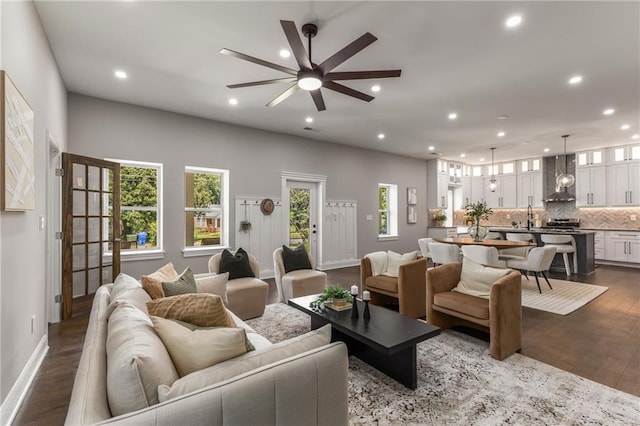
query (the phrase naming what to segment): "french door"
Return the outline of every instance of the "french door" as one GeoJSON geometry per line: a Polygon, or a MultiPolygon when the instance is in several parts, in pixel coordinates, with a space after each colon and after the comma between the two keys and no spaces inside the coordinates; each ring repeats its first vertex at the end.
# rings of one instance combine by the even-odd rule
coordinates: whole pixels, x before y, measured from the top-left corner
{"type": "Polygon", "coordinates": [[[305,182],[288,180],[287,185],[289,204],[289,221],[288,244],[291,247],[297,247],[303,244],[316,265],[317,263],[318,237],[318,220],[319,216],[318,209],[319,205],[318,200],[318,184],[314,182],[305,182]]]}
{"type": "Polygon", "coordinates": [[[111,162],[67,153],[63,153],[62,202],[62,285],[63,319],[71,318],[73,311],[73,299],[94,293],[102,283],[111,283],[120,272],[120,164],[111,162]],[[106,252],[112,252],[110,263],[103,260],[106,252]]]}

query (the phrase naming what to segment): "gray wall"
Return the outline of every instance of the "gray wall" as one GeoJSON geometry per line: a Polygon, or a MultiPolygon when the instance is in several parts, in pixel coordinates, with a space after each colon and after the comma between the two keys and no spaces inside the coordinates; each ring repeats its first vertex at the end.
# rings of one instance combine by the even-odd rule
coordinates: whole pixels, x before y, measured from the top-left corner
{"type": "MultiPolygon", "coordinates": [[[[389,249],[401,252],[417,249],[417,238],[426,235],[427,218],[426,207],[426,162],[421,160],[260,130],[233,125],[75,94],[69,94],[69,152],[99,158],[113,158],[164,163],[164,233],[165,259],[123,263],[123,272],[136,276],[150,272],[171,260],[178,270],[190,265],[195,271],[205,271],[208,257],[182,258],[184,236],[183,221],[184,179],[184,165],[230,169],[230,200],[237,196],[281,197],[281,171],[328,175],[326,194],[327,199],[358,201],[358,252],[360,256],[372,251],[389,249]],[[397,184],[399,193],[399,241],[377,242],[377,186],[379,182],[397,184]],[[406,224],[406,186],[416,187],[418,191],[418,224],[406,224]],[[375,220],[365,221],[366,214],[372,214],[375,220]]],[[[230,245],[234,247],[234,236],[232,231],[230,245]]]]}
{"type": "Polygon", "coordinates": [[[50,131],[61,149],[65,149],[66,133],[66,92],[33,3],[29,2],[2,2],[0,4],[0,64],[29,103],[35,114],[36,205],[35,211],[19,212],[0,212],[0,396],[0,400],[4,403],[7,396],[40,341],[46,336],[45,281],[46,233],[56,231],[48,227],[45,232],[38,229],[39,217],[46,217],[46,174],[48,166],[48,144],[45,131],[50,131]],[[35,329],[31,334],[31,318],[34,314],[36,318],[35,329]]]}

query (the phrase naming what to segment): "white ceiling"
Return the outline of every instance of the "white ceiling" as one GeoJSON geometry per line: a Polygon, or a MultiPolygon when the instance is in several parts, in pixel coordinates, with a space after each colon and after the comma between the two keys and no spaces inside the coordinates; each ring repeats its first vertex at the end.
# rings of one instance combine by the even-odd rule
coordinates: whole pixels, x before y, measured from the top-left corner
{"type": "Polygon", "coordinates": [[[495,161],[562,153],[562,135],[569,132],[568,151],[632,143],[631,136],[640,132],[640,2],[453,2],[160,2],[138,1],[81,2],[40,1],[37,8],[67,88],[73,92],[247,126],[421,158],[434,158],[427,148],[430,144],[446,158],[457,159],[466,152],[465,162],[478,163],[482,156],[490,162],[490,147],[496,147],[495,161]],[[298,25],[315,22],[320,30],[312,42],[314,62],[319,63],[367,31],[379,39],[333,71],[343,71],[402,68],[401,78],[343,82],[348,86],[371,94],[370,86],[378,82],[383,87],[370,104],[323,88],[327,111],[317,112],[310,96],[302,90],[271,109],[264,105],[287,88],[288,83],[228,90],[228,84],[285,77],[284,73],[218,53],[223,47],[296,69],[295,58],[281,59],[278,51],[289,46],[278,20],[293,20],[298,25]],[[505,19],[515,13],[523,15],[523,25],[511,30],[504,26],[505,19]],[[566,82],[575,73],[585,77],[581,84],[573,87],[566,82]],[[130,77],[124,81],[114,79],[114,69],[124,69],[130,77]],[[306,116],[313,116],[312,130],[303,130],[306,116]],[[604,116],[601,111],[610,107],[617,111],[611,116],[604,116]],[[451,122],[447,117],[454,110],[459,118],[451,122]],[[227,102],[233,96],[240,103],[232,107],[227,102]],[[376,138],[380,131],[387,136],[383,141],[376,138]],[[624,123],[632,127],[626,131],[619,130],[624,123]],[[495,135],[501,130],[507,133],[502,139],[495,135]]]}

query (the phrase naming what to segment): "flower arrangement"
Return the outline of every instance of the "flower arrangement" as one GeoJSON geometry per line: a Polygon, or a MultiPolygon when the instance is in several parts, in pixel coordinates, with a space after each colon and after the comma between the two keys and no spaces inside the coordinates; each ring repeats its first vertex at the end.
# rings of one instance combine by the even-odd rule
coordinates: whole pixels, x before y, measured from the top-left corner
{"type": "Polygon", "coordinates": [[[468,204],[465,208],[465,219],[468,221],[472,221],[473,223],[469,228],[469,234],[473,237],[474,241],[481,241],[488,232],[488,228],[480,225],[480,221],[488,219],[491,214],[493,214],[493,210],[487,206],[486,202],[482,201],[477,201],[479,202],[468,204]]]}

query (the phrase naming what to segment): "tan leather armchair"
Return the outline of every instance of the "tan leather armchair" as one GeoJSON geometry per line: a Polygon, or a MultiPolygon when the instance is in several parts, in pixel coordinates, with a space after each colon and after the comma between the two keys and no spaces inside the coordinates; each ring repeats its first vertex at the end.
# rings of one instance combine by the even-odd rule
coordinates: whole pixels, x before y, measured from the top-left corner
{"type": "Polygon", "coordinates": [[[426,286],[425,271],[427,267],[427,258],[421,258],[399,266],[399,272],[398,277],[392,277],[384,275],[373,276],[370,258],[364,257],[361,260],[361,286],[363,291],[368,290],[371,294],[371,304],[382,305],[389,302],[396,301],[399,305],[399,313],[408,317],[415,318],[424,318],[427,310],[424,302],[426,295],[426,286]]]}
{"type": "Polygon", "coordinates": [[[520,273],[514,270],[497,281],[492,285],[489,299],[477,297],[451,290],[459,283],[462,267],[462,263],[451,263],[430,269],[426,272],[427,278],[427,322],[442,328],[448,328],[458,325],[466,326],[489,332],[490,338],[490,355],[501,361],[521,348],[522,322],[521,291],[521,280],[520,273]]]}

